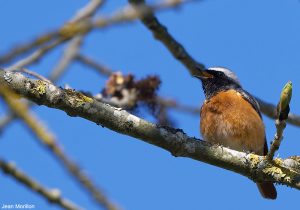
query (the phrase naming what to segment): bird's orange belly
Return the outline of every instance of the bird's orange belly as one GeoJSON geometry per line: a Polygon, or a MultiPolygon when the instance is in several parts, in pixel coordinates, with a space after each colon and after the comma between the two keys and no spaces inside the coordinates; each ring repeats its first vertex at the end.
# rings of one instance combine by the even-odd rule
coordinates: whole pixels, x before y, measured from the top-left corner
{"type": "Polygon", "coordinates": [[[201,110],[201,120],[200,127],[203,138],[207,141],[241,151],[250,151],[262,155],[265,139],[264,125],[260,117],[251,105],[236,92],[227,91],[227,92],[220,93],[204,104],[201,110]]]}

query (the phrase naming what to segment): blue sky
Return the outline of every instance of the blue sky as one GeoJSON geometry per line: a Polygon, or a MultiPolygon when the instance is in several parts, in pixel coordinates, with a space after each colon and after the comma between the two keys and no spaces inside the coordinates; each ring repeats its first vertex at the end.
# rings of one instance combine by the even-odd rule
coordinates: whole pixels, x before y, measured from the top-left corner
{"type": "MultiPolygon", "coordinates": [[[[61,111],[40,107],[34,107],[37,114],[57,136],[66,153],[74,159],[105,192],[108,196],[125,209],[136,210],[168,209],[172,210],[220,209],[295,209],[299,191],[283,186],[277,186],[278,198],[275,202],[261,199],[254,183],[246,178],[232,172],[189,159],[174,157],[164,150],[98,126],[81,118],[71,118],[61,111]]],[[[281,89],[287,81],[291,80],[293,84],[292,112],[300,114],[300,82],[299,71],[300,61],[299,57],[300,49],[300,3],[296,0],[241,1],[237,0],[208,0],[188,4],[174,11],[166,11],[158,14],[159,19],[167,26],[171,34],[184,45],[190,54],[207,66],[223,66],[232,69],[238,76],[245,89],[268,102],[277,103],[281,89]]],[[[140,22],[136,22],[93,32],[87,38],[82,49],[83,53],[108,66],[115,70],[135,74],[138,79],[153,74],[161,76],[162,83],[159,94],[166,97],[174,98],[185,104],[200,106],[204,99],[199,81],[190,77],[186,69],[174,59],[162,44],[154,40],[151,34],[140,22]]],[[[34,138],[20,121],[14,121],[1,136],[0,145],[1,158],[14,161],[24,171],[48,187],[61,189],[63,196],[72,200],[87,209],[96,209],[97,206],[57,162],[34,138]]],[[[87,2],[82,0],[74,1],[61,0],[43,1],[33,0],[21,1],[0,1],[0,24],[2,28],[0,35],[0,53],[6,52],[18,43],[23,43],[45,32],[60,26],[64,23],[81,7],[87,2]]],[[[38,209],[58,209],[55,205],[50,205],[37,195],[1,173],[0,178],[1,185],[0,203],[31,203],[36,205],[38,209]]],[[[74,63],[60,81],[59,85],[68,84],[76,89],[89,91],[96,93],[104,87],[105,79],[84,66],[74,63]]],[[[300,154],[299,129],[289,124],[285,131],[285,137],[279,152],[280,158],[300,154]]],[[[171,111],[171,115],[176,122],[176,127],[181,128],[189,135],[199,137],[199,116],[195,116],[171,111]]],[[[59,47],[30,69],[45,75],[55,66],[63,48],[59,47]]],[[[109,14],[127,3],[125,0],[108,1],[98,14],[109,14]]],[[[268,142],[272,139],[275,132],[274,121],[264,117],[268,142]]],[[[143,117],[151,118],[141,113],[143,117]]]]}

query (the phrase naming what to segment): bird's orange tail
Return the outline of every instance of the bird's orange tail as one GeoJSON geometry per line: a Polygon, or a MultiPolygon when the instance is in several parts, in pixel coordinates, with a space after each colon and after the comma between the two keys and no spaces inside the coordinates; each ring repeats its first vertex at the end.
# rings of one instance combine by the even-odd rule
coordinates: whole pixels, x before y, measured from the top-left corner
{"type": "Polygon", "coordinates": [[[273,183],[269,182],[264,182],[266,183],[257,183],[258,188],[262,196],[267,199],[276,199],[277,197],[277,192],[275,186],[274,187],[273,183]]]}

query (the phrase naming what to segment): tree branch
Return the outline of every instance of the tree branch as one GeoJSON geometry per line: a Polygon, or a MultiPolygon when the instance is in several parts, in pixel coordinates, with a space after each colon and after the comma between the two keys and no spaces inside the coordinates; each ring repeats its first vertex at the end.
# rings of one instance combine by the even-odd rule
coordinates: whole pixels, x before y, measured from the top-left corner
{"type": "Polygon", "coordinates": [[[98,73],[100,73],[100,75],[103,75],[107,77],[111,76],[115,71],[111,70],[111,69],[97,62],[96,62],[90,58],[81,54],[79,54],[76,56],[76,60],[92,68],[93,69],[97,70],[98,73]]]}
{"type": "MultiPolygon", "coordinates": [[[[267,116],[273,119],[276,119],[277,117],[277,107],[274,105],[264,101],[256,97],[257,102],[258,101],[260,108],[261,112],[267,116]]],[[[300,125],[300,116],[292,113],[289,113],[287,121],[288,123],[299,127],[300,125]]]]}
{"type": "MultiPolygon", "coordinates": [[[[49,79],[52,81],[56,81],[63,73],[68,67],[75,58],[76,56],[80,50],[83,40],[85,36],[83,35],[78,35],[73,38],[70,41],[68,45],[64,50],[64,52],[58,63],[52,71],[50,75],[49,74],[49,79]]],[[[98,8],[102,6],[104,2],[104,0],[91,0],[86,6],[79,10],[76,14],[70,21],[70,22],[75,23],[92,17],[98,9],[98,8]]]]}
{"type": "MultiPolygon", "coordinates": [[[[157,97],[157,102],[166,107],[186,113],[199,115],[200,113],[200,107],[193,106],[180,103],[177,101],[172,99],[168,99],[163,97],[157,97]]],[[[97,62],[83,54],[79,54],[76,56],[76,60],[89,67],[96,70],[98,73],[106,77],[116,72],[104,65],[97,62]]],[[[277,118],[277,107],[272,104],[266,102],[262,100],[257,97],[255,97],[258,102],[259,103],[261,112],[270,118],[275,119],[277,118]]],[[[292,113],[289,113],[287,121],[288,123],[296,126],[300,126],[300,116],[292,113]]],[[[3,123],[4,125],[6,121],[6,117],[0,120],[0,130],[1,128],[3,123]]]]}
{"type": "MultiPolygon", "coordinates": [[[[155,17],[153,12],[152,12],[140,18],[142,22],[152,33],[155,38],[156,39],[164,44],[173,56],[185,66],[191,75],[196,75],[199,70],[203,70],[206,68],[205,65],[198,62],[194,59],[176,39],[170,34],[165,26],[159,22],[159,20],[155,17]]],[[[266,102],[258,98],[256,98],[260,106],[261,112],[267,116],[271,118],[276,119],[277,115],[276,114],[276,106],[266,102]]],[[[300,116],[292,114],[290,114],[287,122],[296,126],[300,126],[300,116]]],[[[128,0],[131,4],[136,6],[145,5],[145,0],[128,0]]]]}
{"type": "Polygon", "coordinates": [[[51,43],[40,48],[27,57],[24,58],[20,60],[14,64],[5,69],[9,71],[15,70],[19,70],[17,69],[23,68],[31,64],[36,62],[41,58],[47,53],[64,42],[66,40],[62,38],[58,38],[60,39],[55,40],[51,43]]]}
{"type": "MultiPolygon", "coordinates": [[[[7,70],[13,70],[17,68],[22,68],[37,61],[40,58],[52,49],[61,44],[71,39],[76,36],[80,35],[84,35],[90,32],[94,29],[104,28],[109,26],[114,25],[131,22],[148,14],[154,11],[158,11],[176,7],[190,0],[165,0],[157,4],[154,4],[150,6],[142,6],[134,8],[126,6],[116,12],[112,15],[107,17],[99,17],[94,20],[95,21],[83,19],[76,16],[83,14],[78,14],[68,23],[57,29],[52,32],[43,35],[37,38],[29,43],[17,48],[12,50],[8,54],[0,56],[0,64],[2,65],[10,61],[21,54],[29,52],[36,47],[43,46],[27,57],[19,61],[6,69],[7,70]],[[80,20],[75,22],[73,20],[80,20]]],[[[89,12],[89,10],[84,10],[89,12]]]]}
{"type": "Polygon", "coordinates": [[[0,94],[4,99],[11,109],[19,118],[23,120],[29,129],[37,137],[36,139],[51,152],[51,153],[62,165],[79,183],[95,200],[100,206],[106,209],[110,210],[114,210],[118,209],[105,195],[92,181],[81,169],[81,168],[66,155],[57,142],[58,142],[53,133],[51,133],[37,117],[30,113],[26,104],[16,100],[19,96],[16,94],[6,86],[2,85],[0,88],[0,94]]]}
{"type": "Polygon", "coordinates": [[[300,158],[295,158],[281,159],[277,158],[270,162],[262,156],[240,152],[216,145],[211,145],[206,142],[187,136],[182,130],[158,126],[131,114],[125,111],[97,101],[80,93],[73,90],[59,88],[53,85],[40,80],[29,79],[20,73],[12,72],[0,71],[0,84],[6,84],[20,95],[29,99],[40,105],[45,105],[52,108],[59,109],[66,112],[70,116],[78,116],[96,123],[97,124],[123,134],[131,136],[162,148],[170,152],[177,157],[187,157],[236,172],[253,180],[258,182],[269,181],[286,185],[300,190],[300,158]]]}
{"type": "Polygon", "coordinates": [[[76,210],[81,209],[74,204],[69,201],[62,198],[60,193],[57,189],[49,190],[42,186],[34,180],[24,173],[17,168],[16,168],[15,164],[11,163],[7,163],[6,161],[0,159],[0,167],[2,171],[6,174],[8,174],[14,178],[17,181],[21,183],[39,194],[43,197],[47,199],[50,203],[53,203],[58,205],[62,208],[69,210],[76,210]]]}
{"type": "MultiPolygon", "coordinates": [[[[197,62],[185,49],[168,31],[166,27],[159,22],[159,21],[154,15],[153,11],[144,16],[141,19],[142,23],[151,31],[154,37],[165,45],[173,56],[183,64],[189,71],[191,75],[196,75],[198,71],[197,67],[198,68],[204,71],[205,67],[203,64],[197,62]]],[[[129,0],[129,1],[132,5],[137,6],[145,5],[145,1],[143,0],[129,0]]]]}
{"type": "Polygon", "coordinates": [[[21,55],[29,52],[59,37],[59,33],[56,31],[52,32],[49,32],[40,36],[37,38],[29,42],[16,47],[13,49],[9,50],[9,52],[0,56],[0,64],[1,66],[5,64],[10,63],[12,60],[21,55]]]}

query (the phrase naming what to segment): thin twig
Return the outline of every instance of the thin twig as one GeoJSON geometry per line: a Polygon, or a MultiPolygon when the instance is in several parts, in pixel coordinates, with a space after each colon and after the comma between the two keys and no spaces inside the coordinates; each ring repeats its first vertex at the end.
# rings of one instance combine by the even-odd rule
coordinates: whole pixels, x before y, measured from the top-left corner
{"type": "MultiPolygon", "coordinates": [[[[73,163],[66,157],[62,151],[56,150],[55,153],[67,168],[69,171],[82,185],[92,196],[98,203],[107,209],[113,210],[117,208],[101,191],[80,169],[77,165],[73,163]]],[[[84,37],[84,35],[78,35],[73,38],[65,49],[63,55],[58,63],[54,69],[50,74],[49,77],[50,80],[55,81],[59,78],[75,58],[79,51],[84,37]]],[[[103,0],[92,0],[83,8],[76,13],[75,17],[70,20],[70,22],[78,22],[91,17],[103,3],[103,0]]]]}
{"type": "Polygon", "coordinates": [[[24,67],[35,62],[43,55],[44,55],[52,49],[64,42],[78,35],[82,35],[88,33],[93,29],[104,28],[113,25],[131,22],[145,15],[154,11],[164,10],[175,7],[189,1],[187,0],[183,1],[173,0],[165,0],[160,3],[149,6],[143,6],[136,8],[132,8],[127,6],[117,12],[113,15],[108,17],[101,17],[94,20],[96,21],[86,20],[82,20],[75,22],[70,22],[64,25],[60,28],[51,34],[58,34],[59,38],[53,41],[52,43],[42,47],[38,50],[29,56],[23,59],[9,67],[5,70],[12,70],[24,67]]]}
{"type": "MultiPolygon", "coordinates": [[[[59,78],[68,67],[75,58],[79,51],[83,41],[84,35],[78,35],[73,38],[65,49],[62,56],[59,61],[58,63],[52,71],[49,77],[50,80],[55,81],[59,78]]],[[[89,18],[103,5],[104,1],[105,0],[91,0],[86,6],[79,10],[76,14],[70,21],[70,23],[74,23],[82,21],[89,18]]]]}
{"type": "Polygon", "coordinates": [[[98,73],[100,73],[100,75],[103,75],[107,77],[112,75],[114,72],[114,71],[107,67],[97,62],[96,62],[92,59],[84,55],[80,54],[79,53],[76,57],[76,60],[92,68],[93,69],[97,70],[98,73]]]}
{"type": "Polygon", "coordinates": [[[286,126],[286,120],[288,116],[290,110],[289,105],[292,95],[292,83],[288,82],[284,87],[281,93],[280,100],[277,107],[277,117],[275,125],[276,125],[276,133],[274,139],[272,143],[269,151],[267,155],[267,159],[270,161],[272,160],[275,154],[275,153],[279,148],[281,144],[283,137],[283,132],[286,126]]]}
{"type": "Polygon", "coordinates": [[[10,71],[14,70],[21,69],[36,62],[48,52],[54,48],[58,46],[65,41],[61,38],[54,41],[50,44],[42,47],[33,53],[29,56],[25,58],[20,60],[14,64],[4,70],[10,71]]]}
{"type": "MultiPolygon", "coordinates": [[[[32,76],[33,76],[38,79],[45,81],[49,83],[52,83],[50,80],[43,76],[35,72],[25,68],[23,68],[18,71],[22,72],[23,72],[32,76]]],[[[19,70],[15,70],[17,71],[19,70]]]]}
{"type": "Polygon", "coordinates": [[[0,119],[0,133],[1,135],[4,130],[5,130],[6,126],[8,126],[12,121],[16,119],[16,117],[14,113],[10,112],[11,113],[8,113],[0,119]]]}
{"type": "MultiPolygon", "coordinates": [[[[142,23],[150,30],[155,38],[159,41],[163,43],[173,56],[185,66],[191,75],[197,74],[197,71],[205,69],[205,65],[198,62],[194,59],[176,39],[170,34],[165,26],[159,22],[159,20],[155,17],[153,12],[149,13],[145,17],[141,18],[142,23]]],[[[276,113],[276,106],[266,102],[256,97],[256,99],[259,103],[262,113],[271,118],[275,120],[277,116],[276,113]]],[[[296,126],[300,126],[300,115],[290,114],[287,122],[296,126]]],[[[127,0],[134,5],[141,5],[145,4],[145,0],[127,0]]],[[[185,108],[181,110],[186,110],[185,108]]],[[[196,110],[195,108],[191,110],[196,110]]]]}
{"type": "MultiPolygon", "coordinates": [[[[200,108],[195,107],[182,104],[178,103],[176,100],[163,98],[164,97],[156,97],[155,102],[165,107],[192,114],[198,114],[198,116],[200,112],[200,108]]],[[[112,75],[115,71],[109,68],[82,54],[78,54],[75,59],[83,64],[88,66],[95,70],[102,75],[106,77],[108,77],[112,75]]],[[[96,98],[98,99],[105,103],[112,105],[112,106],[121,107],[125,109],[126,105],[121,106],[121,105],[104,98],[96,98]]]]}
{"type": "Polygon", "coordinates": [[[2,171],[6,174],[10,175],[12,177],[17,181],[26,186],[33,191],[37,193],[50,202],[59,206],[64,209],[71,210],[75,210],[82,209],[73,203],[63,198],[62,199],[61,193],[56,189],[51,190],[47,189],[31,178],[23,172],[18,169],[13,163],[9,163],[5,161],[0,159],[0,167],[2,171]]]}
{"type": "MultiPolygon", "coordinates": [[[[258,101],[260,108],[261,112],[267,116],[273,119],[276,119],[277,117],[277,107],[256,97],[257,102],[258,101]]],[[[293,113],[289,113],[288,118],[286,122],[295,126],[296,126],[300,127],[300,116],[293,113]]]]}
{"type": "Polygon", "coordinates": [[[27,43],[16,47],[8,51],[8,53],[1,55],[0,56],[0,66],[2,66],[5,64],[9,63],[14,59],[19,56],[23,54],[25,54],[49,42],[50,42],[59,37],[59,33],[56,31],[54,32],[52,32],[44,34],[30,42],[27,43]]]}
{"type": "Polygon", "coordinates": [[[161,104],[166,107],[171,109],[175,109],[175,110],[187,113],[199,115],[200,113],[200,109],[201,108],[188,105],[182,104],[173,99],[169,99],[161,97],[157,97],[156,99],[159,104],[161,104]]]}
{"type": "Polygon", "coordinates": [[[286,126],[286,122],[285,120],[281,121],[278,118],[275,123],[276,129],[276,133],[273,142],[271,144],[270,149],[267,155],[267,159],[270,161],[272,160],[274,156],[276,151],[279,149],[281,142],[283,138],[283,132],[286,126]]]}
{"type": "MultiPolygon", "coordinates": [[[[22,54],[24,54],[36,48],[41,46],[46,43],[54,40],[55,39],[59,38],[60,34],[58,29],[57,31],[44,34],[30,42],[23,45],[17,47],[11,50],[6,54],[0,56],[0,65],[4,65],[4,64],[8,63],[16,57],[22,54]]],[[[76,22],[89,17],[103,4],[104,0],[91,0],[86,6],[81,9],[71,18],[69,22],[76,22]]]]}
{"type": "MultiPolygon", "coordinates": [[[[180,111],[186,113],[192,114],[199,115],[200,111],[200,107],[193,106],[185,104],[180,103],[173,99],[167,99],[163,97],[158,97],[157,99],[159,103],[166,107],[180,111]]],[[[91,58],[87,56],[82,54],[78,54],[76,57],[76,60],[89,67],[96,70],[101,75],[107,77],[114,73],[115,71],[104,65],[97,62],[91,58]]],[[[260,108],[261,112],[270,118],[275,119],[277,118],[277,113],[276,109],[278,109],[274,105],[266,102],[256,97],[257,102],[258,101],[260,108]]],[[[289,113],[287,121],[288,123],[296,126],[300,126],[300,116],[292,113],[289,113]]],[[[108,101],[102,101],[104,102],[112,105],[116,105],[117,104],[113,104],[108,101]]],[[[0,129],[1,127],[1,122],[0,124],[0,129]]]]}
{"type": "MultiPolygon", "coordinates": [[[[142,17],[141,20],[146,27],[150,30],[155,38],[156,39],[160,41],[167,47],[171,54],[185,66],[189,71],[191,75],[193,75],[197,74],[199,68],[200,69],[204,71],[205,67],[204,65],[197,62],[185,49],[168,31],[166,27],[160,23],[158,19],[155,17],[153,12],[149,12],[146,16],[142,17]]],[[[133,5],[138,6],[145,5],[145,1],[143,0],[129,0],[129,2],[133,5]]]]}
{"type": "Polygon", "coordinates": [[[105,1],[106,0],[91,0],[86,6],[82,8],[78,11],[77,11],[75,15],[70,21],[71,22],[77,22],[87,18],[89,18],[102,6],[105,1]]]}
{"type": "Polygon", "coordinates": [[[48,78],[52,81],[57,81],[68,67],[74,59],[78,53],[79,52],[82,41],[83,35],[79,35],[73,38],[65,49],[63,54],[58,63],[55,67],[51,72],[48,78]]]}

